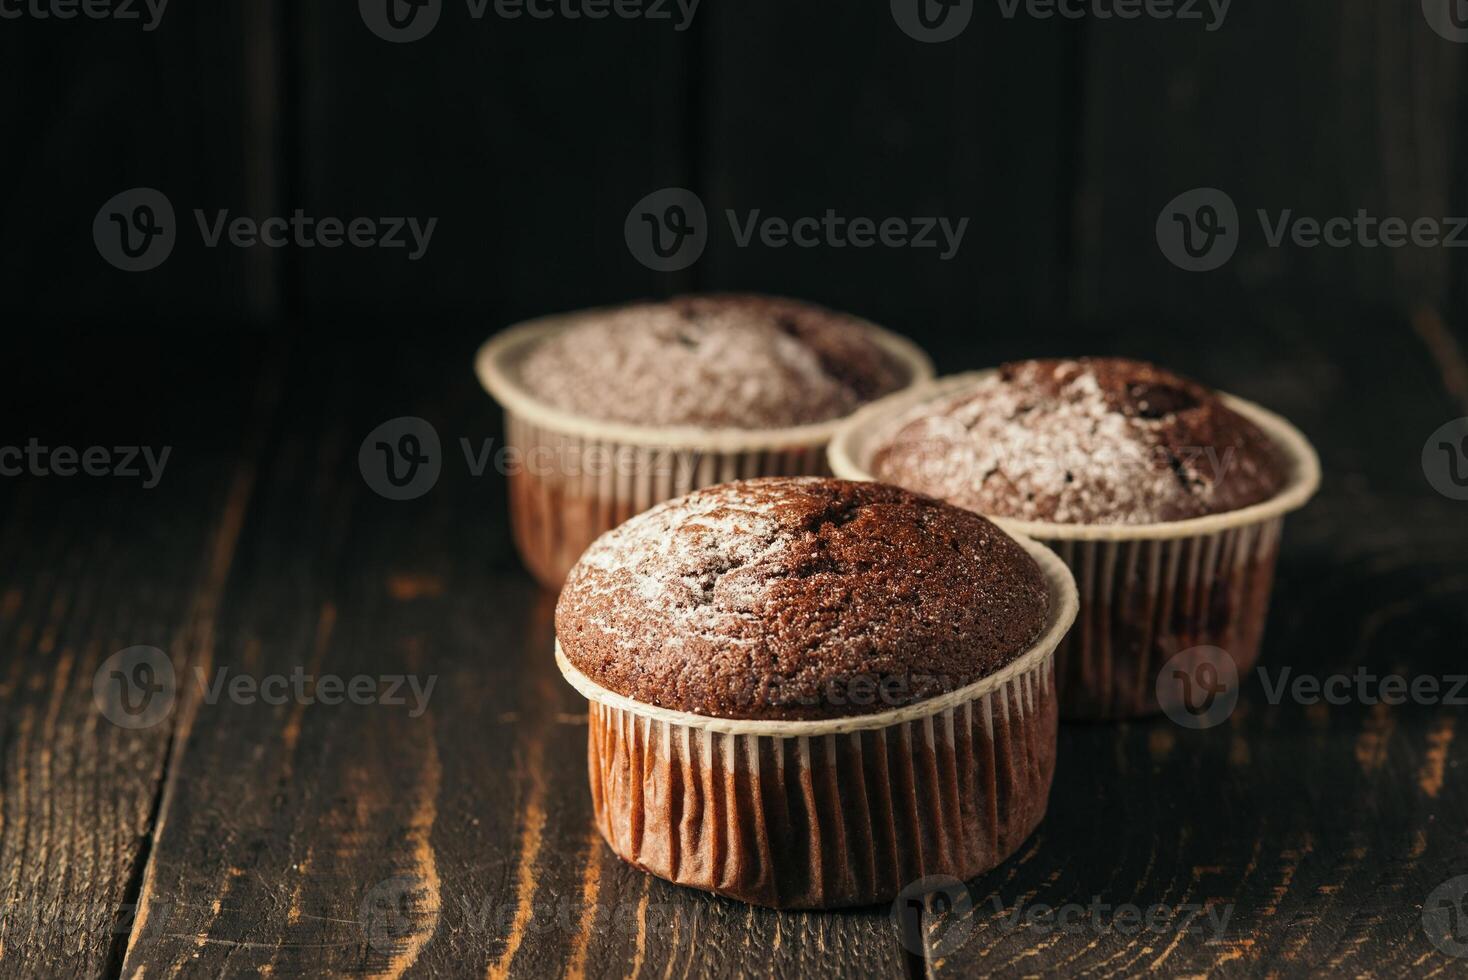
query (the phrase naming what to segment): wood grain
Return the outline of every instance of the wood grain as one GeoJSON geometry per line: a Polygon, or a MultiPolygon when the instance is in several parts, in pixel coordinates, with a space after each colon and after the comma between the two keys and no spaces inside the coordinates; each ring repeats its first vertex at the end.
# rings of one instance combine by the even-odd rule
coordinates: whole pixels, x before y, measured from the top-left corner
{"type": "MultiPolygon", "coordinates": [[[[41,482],[8,484],[0,616],[8,651],[1,851],[10,901],[38,903],[35,924],[7,915],[0,968],[20,976],[63,968],[85,975],[244,974],[727,975],[903,975],[911,965],[884,908],[836,914],[769,912],[676,888],[626,868],[595,837],[585,782],[585,705],[558,679],[549,656],[552,601],[518,569],[504,529],[501,479],[470,475],[458,439],[501,438],[498,420],[467,370],[473,344],[420,344],[410,360],[388,343],[343,344],[311,338],[241,374],[236,388],[196,401],[169,496],[136,499],[106,485],[55,497],[41,482]],[[89,703],[89,676],[106,651],[160,636],[185,680],[169,726],[138,736],[107,724],[89,703]],[[285,675],[433,677],[427,711],[387,704],[249,703],[206,697],[196,678],[285,675]],[[371,492],[357,468],[357,446],[386,412],[416,413],[436,424],[446,453],[439,483],[418,501],[390,502],[371,492]],[[134,513],[133,531],[85,532],[134,513]]],[[[1425,943],[1420,906],[1435,884],[1468,870],[1459,814],[1468,803],[1459,712],[1449,707],[1273,706],[1255,681],[1227,726],[1189,733],[1163,722],[1065,727],[1049,818],[1016,859],[969,885],[977,906],[969,939],[952,948],[929,936],[933,974],[1284,972],[1308,968],[1426,975],[1457,966],[1425,943]],[[1060,934],[1010,922],[1039,905],[1089,904],[1099,901],[1230,916],[1221,939],[1202,926],[1131,935],[1115,927],[1060,934]]],[[[1085,335],[1105,351],[1139,348],[1284,411],[1314,438],[1327,465],[1326,491],[1288,526],[1264,664],[1318,675],[1354,670],[1453,673],[1465,633],[1462,522],[1411,470],[1421,437],[1457,409],[1435,358],[1408,320],[1372,326],[1325,345],[1284,309],[1213,350],[1138,326],[1085,335]],[[1382,385],[1372,372],[1386,358],[1400,378],[1382,385]]],[[[163,431],[157,407],[113,427],[163,431]]],[[[55,432],[97,420],[92,410],[59,413],[55,432]]],[[[136,367],[119,347],[112,367],[136,367]]]]}
{"type": "MultiPolygon", "coordinates": [[[[643,976],[700,974],[713,956],[733,971],[901,973],[902,961],[884,911],[833,916],[770,913],[664,885],[621,865],[594,833],[585,778],[585,704],[559,679],[550,656],[552,600],[509,564],[500,486],[470,476],[461,458],[447,457],[439,484],[419,501],[394,502],[375,497],[356,471],[356,445],[377,422],[378,402],[362,394],[399,372],[391,356],[368,357],[347,374],[326,375],[323,350],[292,368],[276,454],[263,466],[223,602],[210,671],[260,678],[291,673],[435,678],[428,709],[418,717],[390,705],[246,704],[206,697],[192,680],[189,734],[172,758],[123,976],[205,972],[539,975],[602,975],[632,966],[643,976]],[[404,588],[403,582],[446,582],[444,588],[404,588]]],[[[436,421],[448,453],[458,454],[457,438],[491,435],[482,395],[467,375],[444,393],[430,379],[453,376],[459,352],[429,356],[410,376],[417,395],[401,406],[436,421]]]]}
{"type": "MultiPolygon", "coordinates": [[[[239,438],[257,397],[258,358],[245,343],[231,345],[240,370],[231,383],[191,384],[177,372],[203,349],[196,335],[157,343],[96,342],[97,364],[62,367],[59,359],[15,380],[13,391],[21,400],[86,386],[118,397],[105,419],[63,404],[26,435],[44,446],[148,446],[172,451],[155,488],[123,476],[24,476],[0,481],[4,518],[0,534],[0,642],[4,649],[0,704],[0,975],[116,975],[124,941],[137,926],[137,893],[177,722],[175,714],[147,728],[120,727],[99,711],[93,692],[94,675],[113,652],[142,643],[166,649],[177,672],[206,649],[249,493],[249,458],[239,438]],[[106,364],[136,357],[126,396],[111,381],[106,364]],[[210,411],[191,414],[178,410],[187,403],[210,411]]],[[[74,348],[74,338],[63,334],[49,340],[57,352],[74,348]]]]}
{"type": "MultiPolygon", "coordinates": [[[[1468,870],[1468,845],[1458,816],[1468,804],[1468,758],[1456,736],[1462,709],[1455,706],[1271,703],[1265,683],[1253,676],[1228,723],[1206,732],[1185,731],[1163,718],[1116,727],[1064,726],[1051,812],[1027,852],[971,886],[976,908],[966,942],[941,946],[949,921],[933,919],[931,971],[936,976],[1021,975],[1055,971],[1086,977],[1160,970],[1169,975],[1251,976],[1325,971],[1361,975],[1452,975],[1461,966],[1429,944],[1421,924],[1422,904],[1435,886],[1468,870]],[[1095,927],[1095,903],[1167,909],[1160,927],[1131,932],[1103,909],[1095,927]],[[1085,908],[1079,926],[1063,931],[1047,924],[1044,911],[1069,905],[1085,908]],[[1230,915],[1221,931],[1206,916],[1230,915]]],[[[1422,438],[1456,412],[1454,393],[1439,382],[1434,360],[1404,317],[1392,328],[1359,326],[1325,345],[1288,309],[1274,311],[1264,330],[1242,326],[1229,334],[1229,347],[1187,352],[1193,338],[1150,339],[1159,356],[1221,386],[1260,398],[1303,426],[1321,452],[1326,478],[1320,498],[1288,522],[1261,667],[1276,684],[1283,669],[1319,677],[1356,672],[1442,677],[1460,674],[1468,527],[1414,470],[1422,438]],[[1267,369],[1271,349],[1287,352],[1288,380],[1267,369]],[[1384,361],[1398,365],[1398,380],[1383,385],[1375,370],[1384,361]]],[[[1120,329],[1107,343],[1127,351],[1144,341],[1144,328],[1120,329]]]]}

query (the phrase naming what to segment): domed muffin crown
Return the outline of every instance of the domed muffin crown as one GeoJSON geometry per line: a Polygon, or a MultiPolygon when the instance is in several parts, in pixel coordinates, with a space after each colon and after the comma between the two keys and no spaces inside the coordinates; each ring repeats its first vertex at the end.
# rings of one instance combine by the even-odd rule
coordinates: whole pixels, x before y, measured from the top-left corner
{"type": "Polygon", "coordinates": [[[714,429],[773,429],[816,423],[846,416],[862,404],[910,383],[909,371],[876,340],[874,330],[863,321],[800,301],[754,295],[697,295],[588,313],[529,353],[520,371],[525,389],[551,406],[594,419],[646,426],[691,426],[714,429]]]}
{"type": "Polygon", "coordinates": [[[1143,524],[1181,520],[1234,510],[1267,500],[1282,489],[1286,473],[1278,450],[1256,425],[1228,407],[1216,393],[1190,380],[1147,363],[1115,358],[1088,358],[1073,360],[1034,360],[1008,364],[966,391],[914,410],[873,456],[870,469],[875,477],[981,512],[1016,519],[1058,523],[1143,524]]]}
{"type": "Polygon", "coordinates": [[[1031,648],[1047,625],[1052,599],[1045,574],[1020,544],[980,516],[892,486],[818,478],[771,478],[718,485],[654,507],[598,539],[571,572],[557,606],[556,630],[563,652],[576,668],[603,687],[646,704],[704,715],[744,719],[823,719],[881,712],[966,686],[1005,667],[1031,648]]]}

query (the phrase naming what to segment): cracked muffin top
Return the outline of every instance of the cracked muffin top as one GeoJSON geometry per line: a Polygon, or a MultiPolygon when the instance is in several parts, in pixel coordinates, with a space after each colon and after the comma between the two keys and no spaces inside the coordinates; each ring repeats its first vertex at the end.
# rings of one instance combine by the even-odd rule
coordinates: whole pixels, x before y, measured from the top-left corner
{"type": "Polygon", "coordinates": [[[874,329],[864,321],[803,302],[762,295],[690,295],[583,314],[578,322],[543,342],[526,357],[520,372],[525,389],[551,406],[593,419],[645,426],[693,426],[716,429],[771,429],[817,423],[845,416],[865,403],[910,383],[910,370],[876,341],[874,329]]]}
{"type": "Polygon", "coordinates": [[[601,686],[646,704],[710,716],[745,719],[825,719],[885,711],[963,687],[1005,667],[1031,648],[1047,624],[1052,599],[1045,573],[1020,544],[981,516],[892,486],[819,478],[776,477],[718,485],[657,506],[598,538],[572,570],[558,601],[555,630],[563,652],[573,665],[601,686]]]}
{"type": "Polygon", "coordinates": [[[1058,523],[1141,524],[1181,520],[1230,511],[1265,501],[1283,489],[1286,473],[1280,451],[1256,425],[1225,405],[1215,392],[1193,381],[1147,363],[1115,358],[1087,358],[1072,360],[1033,360],[1009,364],[969,389],[913,411],[875,453],[870,466],[873,476],[980,512],[1008,518],[1058,523]]]}

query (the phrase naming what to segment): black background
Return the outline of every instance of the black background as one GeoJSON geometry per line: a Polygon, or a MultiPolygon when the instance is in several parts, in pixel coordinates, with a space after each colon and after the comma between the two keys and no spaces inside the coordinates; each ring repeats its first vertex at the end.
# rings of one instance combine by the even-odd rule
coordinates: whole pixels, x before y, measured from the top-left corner
{"type": "Polygon", "coordinates": [[[1106,324],[1137,321],[1222,344],[1215,331],[1280,307],[1300,316],[1320,341],[1426,304],[1456,323],[1464,299],[1459,250],[1266,247],[1254,209],[1310,215],[1440,216],[1465,212],[1464,47],[1435,35],[1416,3],[1234,3],[1217,32],[1201,21],[1004,18],[997,2],[981,3],[957,40],[924,45],[899,32],[885,4],[704,2],[685,32],[672,21],[470,17],[462,1],[446,3],[435,31],[416,43],[390,45],[367,31],[354,4],[172,3],[152,33],[134,22],[5,20],[0,32],[4,127],[1,300],[7,313],[48,323],[257,324],[298,330],[343,317],[390,334],[407,318],[482,334],[524,315],[692,288],[748,288],[795,294],[857,311],[930,342],[958,335],[988,341],[1063,323],[1088,324],[1104,346],[1106,324]],[[624,248],[621,223],[635,200],[669,184],[695,189],[716,217],[727,208],[776,215],[952,216],[972,219],[960,256],[946,263],[927,250],[736,248],[726,228],[692,270],[671,276],[644,270],[624,248]],[[312,216],[416,215],[441,219],[429,255],[415,264],[388,250],[204,249],[192,224],[192,208],[263,217],[302,208],[312,216]],[[106,198],[135,185],[162,189],[186,224],[173,257],[151,274],[124,274],[97,260],[90,221],[106,198]],[[1187,274],[1166,262],[1152,234],[1157,214],[1174,195],[1198,185],[1224,189],[1244,214],[1245,236],[1235,260],[1215,274],[1187,274]]]}

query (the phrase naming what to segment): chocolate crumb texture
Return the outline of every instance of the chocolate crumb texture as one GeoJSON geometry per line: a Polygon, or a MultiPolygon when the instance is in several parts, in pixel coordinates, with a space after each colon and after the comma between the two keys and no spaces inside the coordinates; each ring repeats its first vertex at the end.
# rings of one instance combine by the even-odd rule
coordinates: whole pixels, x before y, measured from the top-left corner
{"type": "Polygon", "coordinates": [[[900,388],[912,381],[906,368],[879,343],[872,328],[861,320],[801,301],[747,294],[709,294],[631,305],[584,315],[579,322],[543,342],[527,356],[519,372],[527,390],[553,407],[598,420],[650,426],[693,426],[714,429],[774,429],[816,423],[843,417],[869,401],[900,388]]]}
{"type": "Polygon", "coordinates": [[[1287,470],[1278,449],[1256,425],[1228,407],[1212,389],[1151,364],[1116,358],[1085,358],[1073,360],[1033,360],[1009,364],[967,390],[914,410],[871,459],[874,476],[988,515],[1056,523],[1135,524],[1175,521],[1231,511],[1268,500],[1283,488],[1287,470]]]}
{"type": "Polygon", "coordinates": [[[566,657],[583,673],[610,690],[650,705],[711,716],[747,719],[817,719],[876,713],[952,691],[998,671],[1032,648],[1048,621],[1051,598],[1045,574],[1021,545],[981,516],[896,487],[823,478],[776,477],[714,486],[655,507],[597,539],[571,572],[557,606],[556,631],[566,657]]]}

